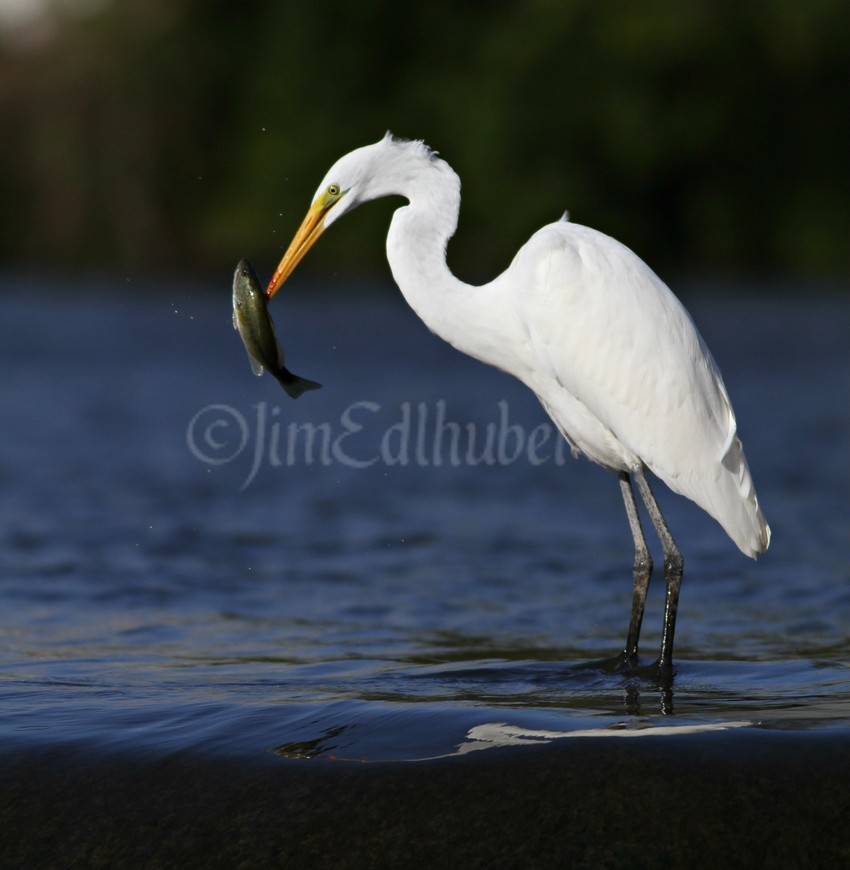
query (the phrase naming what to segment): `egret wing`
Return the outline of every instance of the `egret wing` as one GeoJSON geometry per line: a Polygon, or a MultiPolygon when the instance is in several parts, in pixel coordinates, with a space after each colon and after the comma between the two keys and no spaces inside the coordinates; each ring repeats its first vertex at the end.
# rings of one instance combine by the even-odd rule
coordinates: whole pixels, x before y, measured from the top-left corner
{"type": "Polygon", "coordinates": [[[575,224],[561,223],[548,226],[534,236],[515,263],[524,280],[517,305],[526,324],[542,374],[531,386],[572,444],[597,462],[621,471],[644,464],[673,490],[689,497],[718,519],[745,552],[756,549],[757,528],[763,524],[736,429],[735,416],[717,366],[684,307],[660,279],[632,251],[604,234],[575,224]],[[747,526],[747,544],[729,526],[747,526]]]}

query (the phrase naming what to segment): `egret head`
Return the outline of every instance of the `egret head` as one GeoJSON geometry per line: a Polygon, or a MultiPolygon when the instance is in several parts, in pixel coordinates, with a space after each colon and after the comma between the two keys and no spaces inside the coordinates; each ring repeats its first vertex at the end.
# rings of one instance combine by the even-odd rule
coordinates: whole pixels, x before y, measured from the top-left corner
{"type": "Polygon", "coordinates": [[[268,299],[272,297],[286,280],[307,252],[329,226],[340,217],[364,201],[363,191],[368,188],[368,179],[374,175],[375,152],[384,144],[386,138],[378,143],[355,150],[340,158],[329,170],[316,191],[311,206],[273,275],[266,292],[268,299]]]}
{"type": "Polygon", "coordinates": [[[326,174],[315,194],[309,210],[273,275],[266,292],[269,299],[277,292],[307,252],[329,226],[345,214],[364,202],[391,194],[403,194],[413,179],[416,164],[436,159],[434,154],[421,142],[397,140],[388,133],[376,143],[355,150],[341,157],[326,174]]]}

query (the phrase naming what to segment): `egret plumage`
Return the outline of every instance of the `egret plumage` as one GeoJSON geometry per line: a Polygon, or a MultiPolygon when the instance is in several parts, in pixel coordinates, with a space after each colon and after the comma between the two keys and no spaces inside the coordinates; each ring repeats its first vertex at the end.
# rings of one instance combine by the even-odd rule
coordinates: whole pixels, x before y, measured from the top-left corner
{"type": "Polygon", "coordinates": [[[481,287],[464,283],[451,273],[446,262],[447,243],[455,232],[460,205],[460,179],[447,163],[419,141],[398,140],[387,134],[380,142],[347,153],[332,166],[317,189],[310,208],[265,291],[271,299],[324,230],[363,202],[394,194],[408,201],[393,213],[385,247],[392,274],[408,303],[432,331],[466,354],[513,375],[532,390],[573,450],[618,475],[635,550],[632,611],[622,662],[636,665],[640,630],[653,563],[645,540],[633,488],[634,481],[662,545],[666,586],[665,610],[659,664],[670,669],[683,561],[646,478],[646,470],[713,516],[744,554],[754,558],[769,547],[770,530],[761,511],[737,430],[735,415],[717,366],[682,303],[642,260],[626,246],[599,231],[563,219],[537,230],[501,275],[481,287]]]}

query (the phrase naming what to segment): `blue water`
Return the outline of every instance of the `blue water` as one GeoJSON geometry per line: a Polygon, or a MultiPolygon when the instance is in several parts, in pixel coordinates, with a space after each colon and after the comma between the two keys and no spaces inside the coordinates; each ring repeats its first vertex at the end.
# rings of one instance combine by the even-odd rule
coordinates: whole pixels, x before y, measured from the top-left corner
{"type": "MultiPolygon", "coordinates": [[[[219,286],[55,285],[9,278],[0,283],[0,364],[5,375],[0,410],[0,735],[5,746],[78,746],[161,755],[184,750],[230,754],[413,760],[500,745],[499,736],[476,742],[479,726],[512,725],[503,742],[550,740],[595,729],[646,732],[661,726],[815,729],[850,727],[850,302],[846,294],[819,297],[801,288],[745,296],[710,284],[685,299],[724,373],[773,542],[758,563],[743,557],[710,518],[659,484],[655,490],[686,560],[672,692],[661,690],[649,671],[627,676],[594,664],[622,649],[631,599],[631,541],[615,477],[562,449],[534,397],[507,376],[467,359],[431,335],[395,292],[296,287],[272,306],[292,370],[326,387],[292,402],[271,377],[254,378],[230,321],[229,278],[219,286]]],[[[656,574],[644,623],[642,654],[651,663],[660,640],[663,583],[656,574]]]]}

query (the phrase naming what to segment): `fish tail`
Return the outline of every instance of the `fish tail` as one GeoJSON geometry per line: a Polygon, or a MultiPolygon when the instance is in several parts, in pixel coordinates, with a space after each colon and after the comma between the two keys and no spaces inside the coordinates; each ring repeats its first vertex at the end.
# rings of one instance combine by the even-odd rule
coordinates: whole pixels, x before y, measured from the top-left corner
{"type": "Polygon", "coordinates": [[[283,366],[277,374],[278,379],[284,389],[291,398],[298,398],[305,392],[313,390],[320,389],[322,385],[314,381],[309,380],[296,375],[283,366]]]}

